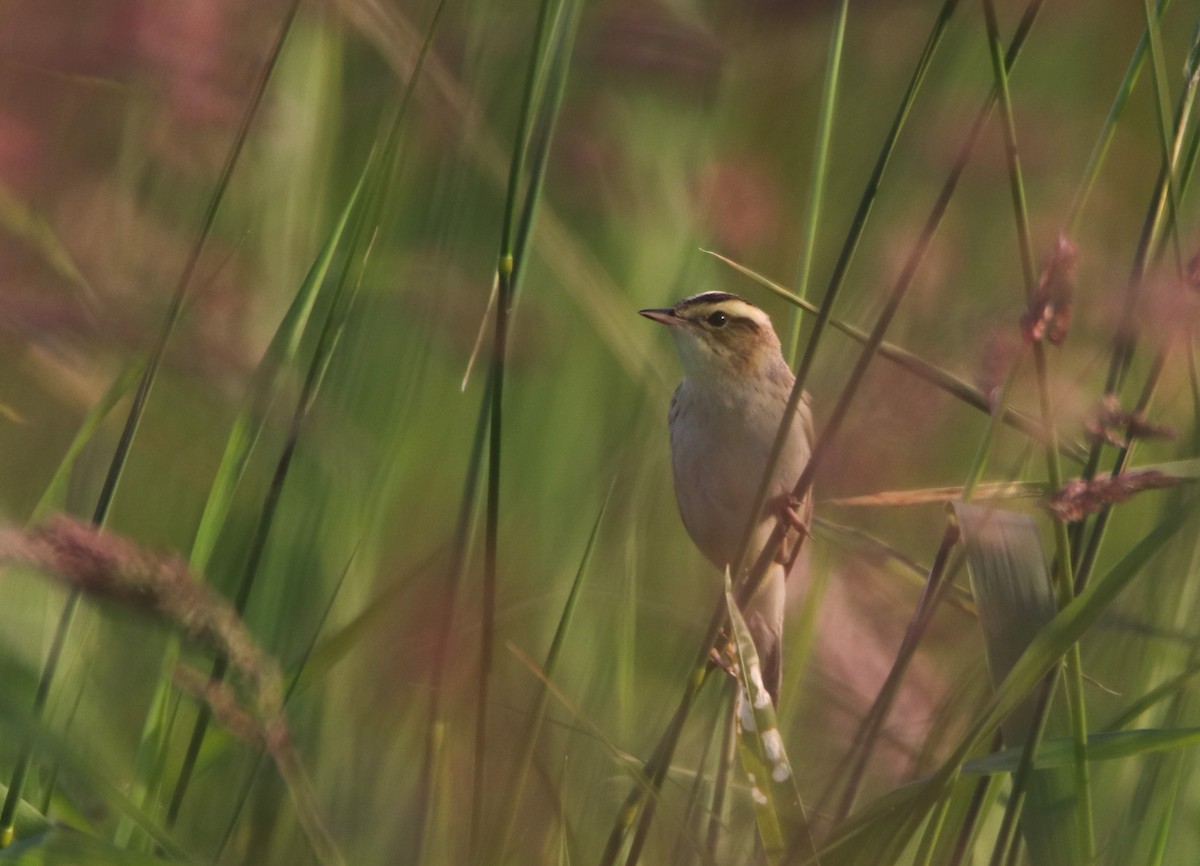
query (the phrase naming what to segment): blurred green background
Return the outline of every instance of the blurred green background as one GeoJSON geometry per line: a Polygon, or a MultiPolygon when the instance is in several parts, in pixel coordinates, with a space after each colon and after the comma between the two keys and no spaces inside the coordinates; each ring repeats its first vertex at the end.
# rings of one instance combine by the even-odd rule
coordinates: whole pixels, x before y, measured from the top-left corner
{"type": "MultiPolygon", "coordinates": [[[[597,0],[584,5],[513,320],[505,382],[495,653],[490,699],[484,826],[499,821],[537,678],[516,651],[541,663],[608,489],[613,490],[553,680],[555,687],[520,810],[510,862],[595,862],[633,777],[612,749],[645,759],[666,724],[720,588],[720,577],[693,549],[674,510],[665,415],[679,371],[667,338],[635,312],[716,287],[743,294],[789,328],[790,307],[701,250],[714,250],[791,287],[800,263],[834,4],[777,0],[735,3],[597,0]]],[[[334,837],[349,863],[466,862],[471,811],[483,537],[474,531],[459,592],[453,592],[457,523],[487,374],[490,336],[462,387],[494,277],[508,168],[537,18],[537,3],[448,3],[409,107],[356,300],[300,437],[244,618],[288,675],[319,646],[287,708],[295,746],[334,837]],[[444,724],[432,805],[420,797],[432,689],[440,691],[444,724]],[[449,641],[444,682],[434,683],[436,646],[449,641]]],[[[0,6],[0,514],[8,526],[27,524],[82,422],[123,369],[151,353],[255,84],[288,11],[281,2],[14,2],[0,6]]],[[[188,555],[227,439],[267,345],[343,208],[410,76],[436,4],[382,0],[301,4],[234,168],[117,489],[107,527],[148,546],[188,555]]],[[[9,571],[0,582],[0,782],[7,782],[30,724],[56,733],[65,745],[36,751],[26,800],[53,793],[51,815],[98,839],[120,839],[121,809],[82,773],[52,770],[69,750],[127,794],[135,791],[138,744],[169,641],[167,630],[113,604],[83,602],[41,723],[28,714],[65,593],[40,576],[9,571]]],[[[887,338],[991,394],[1017,353],[1025,301],[1001,126],[993,115],[887,338]]],[[[815,632],[789,642],[782,710],[784,738],[806,802],[817,799],[888,670],[920,592],[920,577],[880,563],[876,548],[819,530],[811,557],[824,589],[815,632]]],[[[988,418],[883,359],[875,360],[816,482],[816,517],[858,530],[928,567],[947,521],[943,505],[848,507],[835,498],[964,483],[988,418]]],[[[1054,249],[1145,23],[1141,4],[1055,0],[1040,13],[1010,84],[1036,256],[1054,249]]],[[[1059,431],[1077,441],[1100,394],[1162,151],[1150,68],[1141,73],[1072,236],[1080,255],[1070,341],[1051,353],[1050,383],[1059,431]]],[[[899,142],[834,315],[870,329],[993,82],[980,6],[955,11],[899,142]]],[[[939,8],[928,0],[851,2],[808,296],[819,302],[884,138],[939,8]]],[[[1179,549],[1159,559],[1082,644],[1094,727],[1191,662],[1196,639],[1192,540],[1185,529],[1179,549]]],[[[863,802],[935,767],[987,694],[983,645],[975,617],[953,606],[938,610],[870,766],[863,802]]],[[[220,863],[301,863],[313,859],[277,775],[220,727],[210,731],[173,835],[200,862],[211,862],[234,820],[220,863]]],[[[1149,268],[1135,313],[1140,335],[1123,404],[1130,407],[1158,349],[1176,333],[1190,349],[1170,353],[1150,415],[1182,435],[1138,450],[1136,465],[1194,456],[1195,408],[1190,342],[1198,301],[1174,265],[1196,252],[1196,197],[1181,189],[1177,247],[1149,268]]],[[[1185,780],[1168,808],[1146,793],[1153,755],[1094,768],[1101,862],[1142,862],[1163,819],[1178,811],[1160,862],[1189,863],[1199,789],[1185,780]]],[[[203,579],[233,595],[318,335],[314,324],[285,374],[203,579]]],[[[643,861],[686,857],[688,775],[720,723],[715,689],[698,703],[643,861]]],[[[59,510],[90,517],[129,409],[122,399],[75,460],[59,510]]],[[[819,431],[842,390],[859,346],[827,333],[808,381],[819,431]]],[[[1109,565],[1161,520],[1177,494],[1153,491],[1120,508],[1101,554],[1109,565]]],[[[1181,98],[1197,10],[1179,1],[1160,28],[1169,106],[1181,98]]],[[[1045,481],[1042,455],[1023,434],[1001,427],[985,479],[1045,481]]],[[[723,863],[754,854],[749,795],[735,777],[723,863]]],[[[182,698],[160,776],[172,785],[198,706],[182,698]]],[[[1009,398],[1037,417],[1037,383],[1027,362],[1009,398]]],[[[154,847],[135,837],[88,862],[127,862],[154,847]]],[[[77,862],[43,841],[10,856],[77,862]]],[[[1024,8],[1006,0],[997,11],[1007,38],[1024,8]]],[[[1038,517],[1051,556],[1051,519],[1032,502],[1014,505],[1038,517]]],[[[166,793],[145,807],[161,822],[166,793]]],[[[1197,724],[1183,708],[1172,725],[1197,724]]]]}

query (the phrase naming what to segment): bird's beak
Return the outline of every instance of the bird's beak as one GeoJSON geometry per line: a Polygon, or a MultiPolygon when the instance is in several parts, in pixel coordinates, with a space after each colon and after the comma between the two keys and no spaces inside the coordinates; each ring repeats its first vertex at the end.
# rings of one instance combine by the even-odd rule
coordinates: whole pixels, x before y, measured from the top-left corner
{"type": "Polygon", "coordinates": [[[670,326],[678,325],[682,321],[675,313],[673,309],[644,309],[638,311],[640,315],[662,324],[670,326]]]}

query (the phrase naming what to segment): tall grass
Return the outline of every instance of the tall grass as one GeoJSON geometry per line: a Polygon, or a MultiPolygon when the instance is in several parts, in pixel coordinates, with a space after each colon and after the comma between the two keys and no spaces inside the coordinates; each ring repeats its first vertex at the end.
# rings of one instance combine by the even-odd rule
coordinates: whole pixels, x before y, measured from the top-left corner
{"type": "Polygon", "coordinates": [[[1197,844],[1196,568],[1195,495],[1200,387],[1196,366],[1196,91],[1200,22],[1186,4],[958,3],[685,5],[557,2],[384,4],[355,1],[327,6],[209,4],[186,22],[153,9],[13,12],[1,74],[13,106],[0,116],[0,260],[6,264],[0,483],[0,862],[42,863],[737,863],[904,864],[1187,863],[1197,844]],[[818,443],[795,492],[816,495],[811,575],[792,589],[781,706],[756,701],[753,649],[736,612],[764,557],[750,549],[726,586],[687,541],[672,498],[664,414],[679,369],[666,342],[633,312],[715,286],[743,294],[772,314],[818,415],[818,443]],[[735,640],[738,680],[710,662],[720,632],[735,640]]]}

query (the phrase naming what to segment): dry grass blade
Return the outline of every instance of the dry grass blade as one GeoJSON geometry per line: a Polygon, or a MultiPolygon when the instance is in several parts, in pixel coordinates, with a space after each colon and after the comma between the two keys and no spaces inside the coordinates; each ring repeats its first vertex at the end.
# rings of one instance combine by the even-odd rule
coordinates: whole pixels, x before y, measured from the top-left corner
{"type": "MultiPolygon", "coordinates": [[[[890,491],[824,500],[824,504],[848,507],[879,506],[905,506],[940,503],[952,503],[963,499],[964,486],[948,486],[916,490],[890,491]]],[[[1037,482],[1002,482],[979,485],[974,489],[973,499],[996,500],[1027,499],[1045,495],[1047,485],[1037,482]]]]}
{"type": "Polygon", "coordinates": [[[727,569],[725,598],[734,639],[738,676],[737,716],[738,754],[751,786],[751,793],[760,837],[768,864],[774,866],[790,855],[810,856],[814,850],[808,819],[782,739],[773,703],[763,683],[760,664],[750,632],[735,601],[730,576],[727,569]]]}

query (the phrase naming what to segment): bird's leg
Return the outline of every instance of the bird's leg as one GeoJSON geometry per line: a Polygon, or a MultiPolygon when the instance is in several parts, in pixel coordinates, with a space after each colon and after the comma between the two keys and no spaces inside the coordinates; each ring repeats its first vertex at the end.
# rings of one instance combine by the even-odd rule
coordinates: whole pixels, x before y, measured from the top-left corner
{"type": "Polygon", "coordinates": [[[732,677],[737,678],[738,674],[735,650],[732,641],[726,632],[722,631],[718,644],[711,649],[709,661],[712,666],[719,668],[732,677]]]}
{"type": "Polygon", "coordinates": [[[801,517],[798,510],[804,505],[803,501],[787,493],[775,498],[771,504],[778,519],[788,526],[798,531],[802,537],[811,537],[811,532],[807,520],[801,517]]]}
{"type": "MultiPolygon", "coordinates": [[[[785,573],[789,573],[798,557],[804,542],[811,534],[807,519],[800,516],[800,509],[804,507],[803,501],[789,494],[783,494],[770,501],[769,506],[785,529],[794,529],[799,535],[790,545],[786,543],[781,544],[777,558],[785,567],[785,573]]],[[[807,511],[811,514],[811,507],[807,511]]]]}

